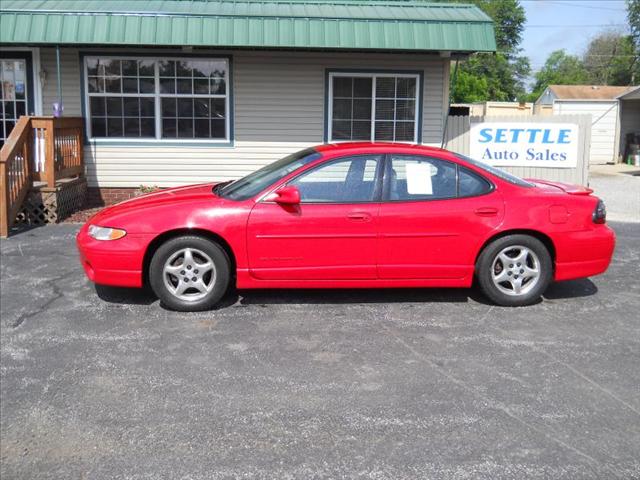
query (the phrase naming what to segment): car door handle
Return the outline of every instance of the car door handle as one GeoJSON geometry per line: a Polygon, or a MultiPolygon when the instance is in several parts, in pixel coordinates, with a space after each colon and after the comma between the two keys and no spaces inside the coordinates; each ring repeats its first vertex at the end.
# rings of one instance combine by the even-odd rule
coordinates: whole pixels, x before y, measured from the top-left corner
{"type": "Polygon", "coordinates": [[[347,215],[347,218],[354,221],[366,222],[371,220],[372,218],[371,214],[370,214],[366,212],[352,212],[347,215]]]}
{"type": "Polygon", "coordinates": [[[482,207],[475,210],[475,214],[479,216],[489,217],[490,216],[495,216],[499,213],[497,208],[489,207],[482,207]]]}

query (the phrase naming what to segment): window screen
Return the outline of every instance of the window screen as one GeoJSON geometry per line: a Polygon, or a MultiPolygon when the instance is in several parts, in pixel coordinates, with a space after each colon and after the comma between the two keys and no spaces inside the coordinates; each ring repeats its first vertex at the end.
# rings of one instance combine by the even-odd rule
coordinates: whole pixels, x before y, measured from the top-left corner
{"type": "Polygon", "coordinates": [[[354,140],[413,142],[417,141],[418,75],[382,74],[360,74],[356,75],[340,74],[333,74],[329,77],[331,82],[330,95],[330,132],[329,137],[331,141],[354,140]]]}
{"type": "Polygon", "coordinates": [[[94,138],[196,139],[227,140],[229,136],[228,107],[228,61],[224,59],[179,59],[87,57],[85,61],[90,136],[94,138]]]}

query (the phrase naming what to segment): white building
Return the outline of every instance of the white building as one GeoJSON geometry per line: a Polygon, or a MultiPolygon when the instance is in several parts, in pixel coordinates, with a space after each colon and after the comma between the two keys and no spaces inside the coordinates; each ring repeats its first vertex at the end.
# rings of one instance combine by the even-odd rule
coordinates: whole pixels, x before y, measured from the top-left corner
{"type": "Polygon", "coordinates": [[[84,127],[84,157],[88,186],[105,194],[110,189],[135,188],[141,185],[169,186],[237,178],[289,153],[314,144],[344,140],[385,140],[440,145],[449,98],[449,70],[451,61],[478,51],[495,51],[493,21],[476,6],[453,3],[333,1],[203,1],[89,2],[74,0],[53,3],[18,0],[2,0],[0,52],[8,95],[0,132],[5,140],[21,115],[52,115],[52,105],[62,100],[65,117],[81,117],[84,127]]]}
{"type": "Polygon", "coordinates": [[[563,115],[588,114],[592,115],[591,136],[591,149],[590,164],[616,163],[624,152],[626,134],[634,132],[640,135],[640,101],[637,100],[639,87],[602,86],[590,85],[550,85],[538,99],[535,105],[553,105],[554,114],[563,115]],[[620,108],[623,101],[625,108],[620,108]]]}

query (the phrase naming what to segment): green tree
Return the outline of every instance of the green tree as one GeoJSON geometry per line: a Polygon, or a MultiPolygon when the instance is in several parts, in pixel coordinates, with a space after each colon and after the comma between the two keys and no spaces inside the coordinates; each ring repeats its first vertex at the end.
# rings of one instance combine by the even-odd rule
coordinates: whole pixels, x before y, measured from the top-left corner
{"type": "Polygon", "coordinates": [[[591,40],[584,55],[583,63],[588,75],[588,83],[599,85],[632,85],[639,63],[637,52],[632,37],[618,32],[611,31],[600,34],[591,40]]]}
{"type": "Polygon", "coordinates": [[[640,0],[627,0],[627,15],[631,33],[631,40],[633,44],[634,56],[634,66],[632,72],[631,84],[635,84],[640,83],[640,0]]]}
{"type": "Polygon", "coordinates": [[[627,0],[627,14],[631,32],[632,39],[635,45],[636,53],[640,55],[640,0],[627,0]]]}
{"type": "Polygon", "coordinates": [[[469,103],[480,102],[489,97],[489,87],[487,79],[474,74],[469,73],[465,71],[459,71],[455,87],[455,98],[464,99],[463,101],[469,103]]]}
{"type": "Polygon", "coordinates": [[[470,102],[490,100],[504,101],[521,100],[525,98],[525,81],[530,72],[530,66],[528,58],[520,55],[521,51],[520,46],[526,18],[524,9],[518,0],[460,0],[466,3],[474,3],[494,20],[498,53],[493,54],[487,53],[476,54],[460,64],[457,79],[452,79],[453,101],[458,102],[470,102]]]}
{"type": "Polygon", "coordinates": [[[537,100],[547,87],[554,84],[563,85],[572,85],[588,83],[588,74],[581,59],[577,56],[569,55],[563,50],[558,50],[551,53],[547,59],[542,69],[535,74],[535,83],[532,91],[528,98],[529,102],[537,100]]]}

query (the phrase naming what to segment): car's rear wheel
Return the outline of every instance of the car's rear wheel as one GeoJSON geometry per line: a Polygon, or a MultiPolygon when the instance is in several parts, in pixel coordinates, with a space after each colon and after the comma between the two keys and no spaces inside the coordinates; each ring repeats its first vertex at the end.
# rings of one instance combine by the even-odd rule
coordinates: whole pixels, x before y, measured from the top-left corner
{"type": "Polygon", "coordinates": [[[481,253],[476,264],[476,275],[481,289],[486,296],[498,305],[509,306],[522,306],[531,304],[537,301],[547,288],[553,278],[553,265],[550,253],[544,244],[536,238],[526,235],[517,234],[503,237],[491,242],[481,253]]]}
{"type": "Polygon", "coordinates": [[[184,236],[169,240],[160,246],[153,256],[149,268],[149,282],[154,292],[160,299],[163,305],[172,310],[185,311],[199,311],[213,308],[222,297],[228,289],[230,278],[230,264],[227,254],[219,245],[204,238],[196,236],[184,236]]]}

